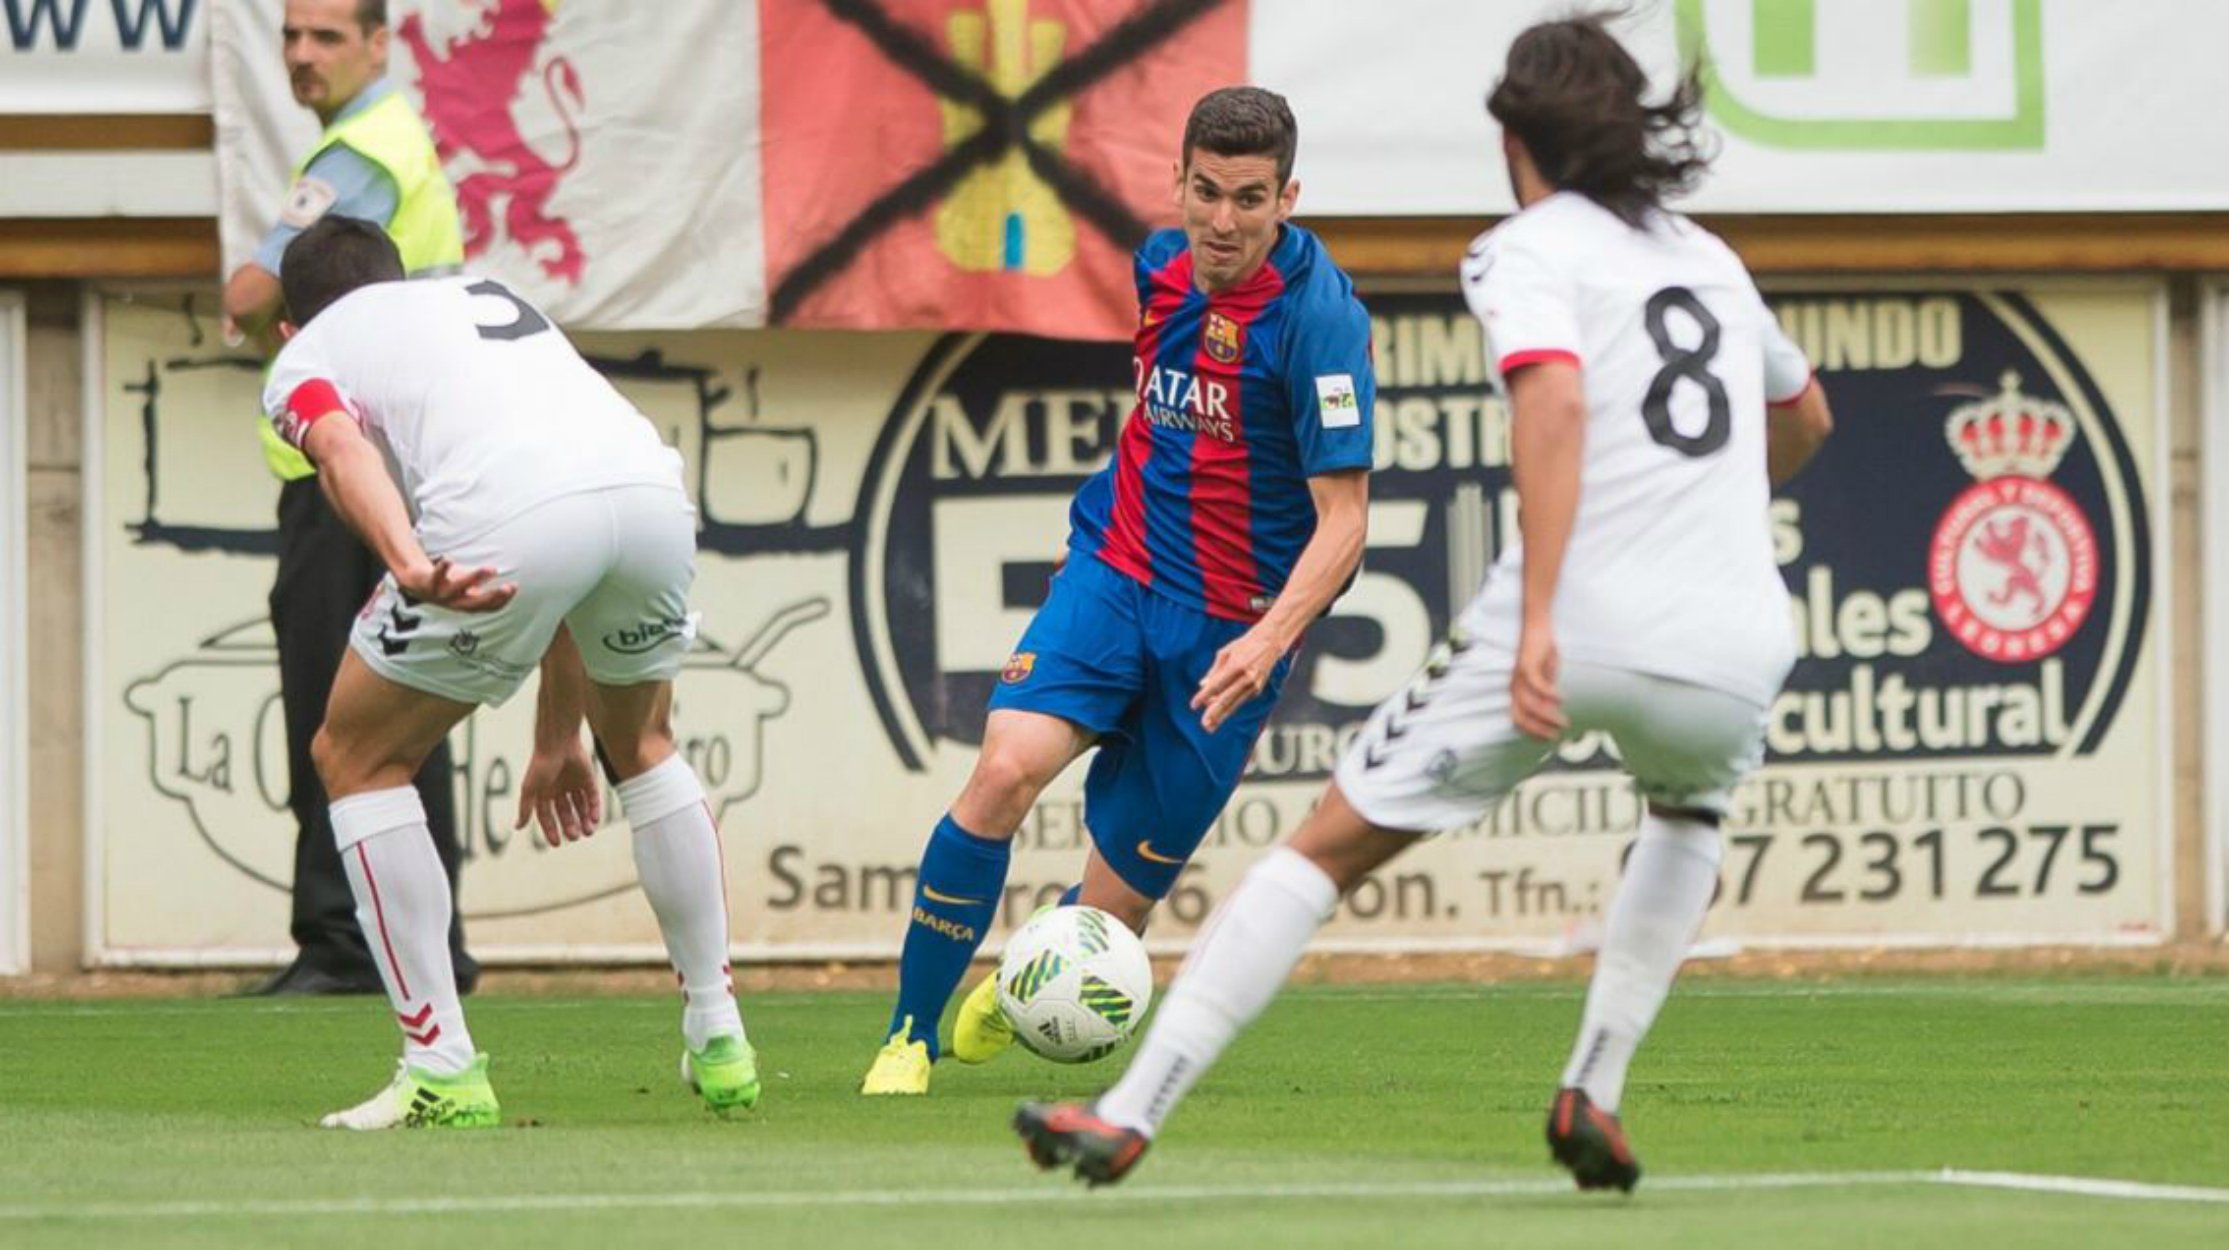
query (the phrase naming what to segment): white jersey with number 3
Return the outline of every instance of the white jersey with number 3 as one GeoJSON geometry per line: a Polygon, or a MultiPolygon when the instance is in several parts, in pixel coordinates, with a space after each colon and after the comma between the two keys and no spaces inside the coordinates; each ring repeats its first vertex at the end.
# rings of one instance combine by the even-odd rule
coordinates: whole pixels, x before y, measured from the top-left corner
{"type": "Polygon", "coordinates": [[[642,484],[682,490],[679,456],[641,413],[588,364],[549,320],[498,282],[463,276],[378,283],[355,290],[326,308],[284,346],[267,378],[263,405],[283,436],[299,447],[312,423],[338,410],[350,413],[389,460],[428,551],[439,554],[553,498],[583,491],[642,484]]]}
{"type": "MultiPolygon", "coordinates": [[[[1502,377],[1530,363],[1561,360],[1580,368],[1587,412],[1580,496],[1553,611],[1558,651],[1570,659],[1690,682],[1769,706],[1795,656],[1788,597],[1774,558],[1769,526],[1765,429],[1767,404],[1793,401],[1810,385],[1810,367],[1775,322],[1741,262],[1721,240],[1677,214],[1659,213],[1637,230],[1582,195],[1563,191],[1536,203],[1479,239],[1461,266],[1466,297],[1485,328],[1489,357],[1502,377]]],[[[1465,618],[1471,630],[1513,646],[1521,609],[1523,548],[1511,543],[1465,618]]]]}

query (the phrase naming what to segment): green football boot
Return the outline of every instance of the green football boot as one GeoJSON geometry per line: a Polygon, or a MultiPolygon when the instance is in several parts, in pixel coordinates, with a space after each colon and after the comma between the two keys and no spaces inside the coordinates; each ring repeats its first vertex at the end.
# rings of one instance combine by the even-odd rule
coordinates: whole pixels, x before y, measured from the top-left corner
{"type": "Polygon", "coordinates": [[[500,1125],[501,1109],[487,1077],[488,1055],[479,1053],[470,1067],[454,1075],[439,1075],[401,1062],[391,1083],[360,1105],[321,1117],[320,1127],[364,1131],[399,1128],[482,1128],[500,1125]]]}
{"type": "Polygon", "coordinates": [[[710,1038],[702,1051],[683,1050],[680,1069],[682,1082],[703,1098],[709,1109],[723,1114],[734,1108],[752,1109],[759,1100],[762,1088],[757,1068],[755,1051],[744,1038],[732,1034],[710,1038]]]}

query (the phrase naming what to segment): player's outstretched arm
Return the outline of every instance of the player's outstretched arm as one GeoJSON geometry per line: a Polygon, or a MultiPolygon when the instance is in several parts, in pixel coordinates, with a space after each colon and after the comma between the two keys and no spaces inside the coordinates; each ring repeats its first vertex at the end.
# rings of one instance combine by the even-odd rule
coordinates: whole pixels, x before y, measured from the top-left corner
{"type": "Polygon", "coordinates": [[[1814,379],[1792,400],[1768,408],[1767,449],[1768,475],[1776,489],[1795,476],[1815,456],[1833,431],[1833,420],[1823,386],[1814,379]]]}
{"type": "Polygon", "coordinates": [[[592,835],[602,820],[602,790],[580,732],[585,712],[588,679],[576,642],[562,624],[543,658],[537,701],[533,752],[520,789],[520,805],[514,828],[522,828],[534,818],[551,847],[592,835]]]}
{"type": "Polygon", "coordinates": [[[403,500],[381,456],[352,418],[332,416],[310,424],[300,446],[318,469],[322,491],[345,523],[365,541],[404,591],[420,601],[469,612],[489,612],[505,606],[516,593],[516,585],[496,582],[494,568],[457,569],[444,557],[429,557],[418,541],[403,500]]]}
{"type": "Polygon", "coordinates": [[[1245,634],[1219,651],[1190,705],[1202,713],[1202,726],[1212,733],[1237,708],[1264,691],[1277,662],[1295,645],[1308,625],[1319,617],[1353,576],[1365,546],[1368,509],[1368,471],[1355,468],[1317,475],[1307,479],[1317,514],[1316,527],[1270,611],[1245,634]]]}

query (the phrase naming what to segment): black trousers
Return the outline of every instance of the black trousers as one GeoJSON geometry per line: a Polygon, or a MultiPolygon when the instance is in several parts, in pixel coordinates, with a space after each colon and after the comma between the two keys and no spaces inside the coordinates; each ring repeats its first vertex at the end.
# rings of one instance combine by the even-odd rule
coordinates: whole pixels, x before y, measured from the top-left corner
{"type": "MultiPolygon", "coordinates": [[[[303,961],[334,976],[377,983],[378,973],[355,915],[355,904],[336,844],[325,792],[312,762],[311,743],[320,724],[357,615],[385,570],[328,504],[315,477],[283,483],[278,512],[279,559],[268,606],[277,641],[290,773],[290,807],[298,825],[290,929],[303,961]]],[[[428,817],[433,843],[455,891],[460,858],[449,748],[445,743],[434,752],[414,780],[428,817]]],[[[468,985],[477,977],[477,966],[464,951],[461,912],[449,931],[454,967],[460,983],[468,985]]]]}

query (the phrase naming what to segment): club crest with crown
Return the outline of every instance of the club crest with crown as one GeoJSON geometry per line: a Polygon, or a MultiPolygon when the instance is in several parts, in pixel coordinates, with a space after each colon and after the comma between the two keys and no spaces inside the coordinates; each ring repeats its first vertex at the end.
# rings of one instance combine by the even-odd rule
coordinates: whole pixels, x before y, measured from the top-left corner
{"type": "Polygon", "coordinates": [[[1929,559],[1929,588],[1935,612],[1948,631],[1973,653],[2002,664],[2038,661],[2062,648],[2085,622],[2096,599],[2101,572],[2094,528],[2073,498],[2049,480],[2078,436],[2077,420],[2065,405],[2022,393],[2018,373],[2005,372],[1999,394],[1954,408],[1945,422],[1948,446],[1976,481],[1950,504],[1936,526],[1929,559]]]}

